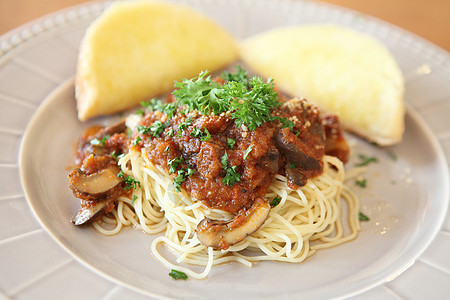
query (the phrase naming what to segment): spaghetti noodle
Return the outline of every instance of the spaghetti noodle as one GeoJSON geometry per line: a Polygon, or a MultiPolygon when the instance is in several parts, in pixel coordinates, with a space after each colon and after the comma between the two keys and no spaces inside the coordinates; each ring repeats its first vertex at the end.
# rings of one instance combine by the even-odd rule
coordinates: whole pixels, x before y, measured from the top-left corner
{"type": "Polygon", "coordinates": [[[306,185],[295,190],[288,186],[286,177],[277,174],[273,179],[265,198],[272,199],[278,196],[281,198],[280,203],[272,209],[264,225],[241,242],[231,246],[226,250],[217,250],[202,245],[195,235],[196,225],[206,217],[217,219],[226,219],[232,217],[229,213],[209,208],[192,198],[184,191],[180,193],[174,191],[172,180],[149,160],[144,150],[141,152],[131,151],[119,161],[122,171],[142,182],[142,187],[134,190],[131,198],[119,197],[117,206],[112,212],[113,217],[104,215],[101,220],[93,223],[94,228],[106,235],[114,235],[124,226],[131,225],[149,234],[164,233],[153,240],[151,247],[153,255],[168,268],[180,270],[193,278],[206,278],[212,266],[235,261],[251,268],[253,262],[270,260],[296,263],[301,262],[312,255],[318,250],[335,246],[356,238],[360,229],[358,220],[359,204],[358,200],[344,184],[345,171],[341,160],[331,156],[324,156],[324,174],[308,180],[306,185]],[[204,271],[200,273],[173,263],[161,254],[158,248],[164,244],[177,256],[177,263],[185,263],[204,267],[204,271]],[[347,210],[345,221],[344,217],[342,200],[347,210]],[[349,233],[345,234],[345,227],[348,227],[349,233]]]}
{"type": "Polygon", "coordinates": [[[149,234],[164,234],[155,238],[151,247],[154,256],[169,268],[179,270],[194,278],[205,278],[213,266],[229,262],[237,262],[250,267],[253,262],[267,260],[287,262],[301,262],[320,249],[332,247],[355,238],[359,230],[359,202],[344,184],[345,173],[343,164],[348,158],[349,148],[341,132],[337,116],[322,115],[316,107],[304,99],[292,99],[288,101],[278,94],[270,80],[266,82],[257,77],[250,79],[245,71],[239,68],[237,74],[225,73],[222,78],[213,79],[204,72],[196,78],[176,83],[172,98],[165,102],[154,99],[145,104],[145,110],[109,127],[88,129],[80,140],[76,157],[77,168],[70,173],[70,187],[81,202],[81,209],[72,221],[78,226],[94,220],[93,227],[104,235],[117,234],[125,226],[132,226],[149,234]],[[168,259],[160,250],[165,245],[176,257],[176,264],[168,259]],[[178,265],[182,263],[204,267],[200,272],[178,265]]]}

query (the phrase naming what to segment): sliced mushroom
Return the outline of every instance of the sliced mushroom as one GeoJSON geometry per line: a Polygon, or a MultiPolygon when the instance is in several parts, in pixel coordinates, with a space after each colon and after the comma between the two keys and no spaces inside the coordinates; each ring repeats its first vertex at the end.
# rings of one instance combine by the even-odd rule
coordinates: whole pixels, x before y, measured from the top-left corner
{"type": "Polygon", "coordinates": [[[117,167],[111,166],[96,173],[87,175],[79,169],[76,169],[69,175],[70,179],[70,186],[73,191],[75,196],[80,199],[82,204],[80,210],[71,220],[75,225],[82,225],[94,219],[102,214],[110,211],[114,206],[114,200],[123,192],[122,185],[123,179],[117,176],[117,167]]]}
{"type": "Polygon", "coordinates": [[[98,172],[90,175],[86,175],[79,169],[74,170],[69,176],[70,178],[70,186],[74,192],[93,196],[89,199],[93,199],[101,197],[111,190],[117,186],[122,183],[123,179],[118,177],[116,172],[113,167],[109,167],[98,172]]]}
{"type": "Polygon", "coordinates": [[[112,135],[116,133],[121,133],[125,132],[127,128],[124,120],[110,126],[106,127],[102,130],[100,130],[96,137],[98,138],[102,138],[107,135],[112,135]]]}
{"type": "Polygon", "coordinates": [[[261,164],[266,168],[272,173],[275,174],[278,172],[279,168],[279,164],[280,154],[278,150],[276,149],[269,149],[267,153],[261,160],[261,164]]]}
{"type": "Polygon", "coordinates": [[[277,147],[285,158],[289,164],[293,164],[297,167],[301,167],[302,169],[313,170],[320,170],[322,167],[320,160],[320,158],[316,158],[312,150],[298,139],[293,134],[289,132],[288,128],[276,130],[274,137],[275,143],[277,147]]]}
{"type": "Polygon", "coordinates": [[[79,226],[85,224],[94,219],[98,216],[100,216],[111,203],[112,199],[107,199],[109,200],[96,201],[95,204],[85,207],[87,206],[82,206],[78,213],[71,219],[71,222],[75,225],[79,226]]]}
{"type": "Polygon", "coordinates": [[[307,176],[305,176],[305,174],[301,169],[297,168],[290,168],[288,165],[285,169],[286,176],[289,181],[301,187],[305,185],[307,182],[307,176]]]}
{"type": "Polygon", "coordinates": [[[242,210],[230,221],[220,221],[207,218],[203,219],[197,226],[196,232],[198,238],[203,245],[217,249],[226,250],[231,246],[241,241],[249,235],[259,229],[268,217],[270,209],[270,204],[262,198],[257,198],[249,209],[242,210]]]}

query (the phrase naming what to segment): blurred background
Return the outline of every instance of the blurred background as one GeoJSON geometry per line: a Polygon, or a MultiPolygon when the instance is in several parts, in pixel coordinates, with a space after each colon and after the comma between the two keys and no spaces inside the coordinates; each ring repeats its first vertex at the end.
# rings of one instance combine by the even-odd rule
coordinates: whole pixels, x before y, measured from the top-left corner
{"type": "MultiPolygon", "coordinates": [[[[378,18],[403,28],[420,36],[449,51],[450,51],[450,0],[324,0],[320,2],[330,3],[355,10],[378,18]]],[[[63,8],[82,3],[89,2],[85,0],[47,0],[43,1],[29,0],[0,0],[0,35],[9,31],[32,20],[63,8]]]]}
{"type": "MultiPolygon", "coordinates": [[[[324,0],[320,2],[330,3],[355,10],[378,18],[401,27],[422,37],[449,51],[450,51],[450,0],[324,0]]],[[[14,28],[39,17],[63,8],[82,3],[89,2],[85,0],[46,0],[42,1],[32,0],[0,0],[0,35],[14,28]]]]}
{"type": "MultiPolygon", "coordinates": [[[[403,28],[420,36],[449,51],[450,51],[450,0],[324,0],[320,2],[330,3],[355,10],[378,18],[403,28]]],[[[63,8],[82,3],[89,2],[85,0],[47,0],[43,1],[29,0],[0,0],[0,35],[5,33],[12,29],[32,20],[63,8]]]]}

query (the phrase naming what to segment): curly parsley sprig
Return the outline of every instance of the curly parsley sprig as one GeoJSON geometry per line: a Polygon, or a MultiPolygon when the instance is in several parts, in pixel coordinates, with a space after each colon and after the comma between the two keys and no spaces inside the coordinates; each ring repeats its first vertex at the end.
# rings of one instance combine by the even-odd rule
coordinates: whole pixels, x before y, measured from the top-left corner
{"type": "Polygon", "coordinates": [[[283,125],[291,129],[293,126],[287,119],[278,117],[271,116],[271,110],[281,105],[278,99],[278,93],[275,91],[272,78],[266,81],[256,76],[250,79],[247,73],[242,68],[238,68],[237,73],[224,72],[221,77],[227,81],[223,85],[211,79],[207,72],[201,72],[198,77],[191,79],[186,79],[180,82],[176,82],[173,94],[175,96],[176,102],[169,103],[170,109],[165,108],[161,109],[164,112],[173,113],[177,106],[187,107],[188,110],[196,110],[203,114],[218,114],[229,111],[237,127],[244,125],[250,130],[254,130],[265,122],[279,120],[283,125]]]}

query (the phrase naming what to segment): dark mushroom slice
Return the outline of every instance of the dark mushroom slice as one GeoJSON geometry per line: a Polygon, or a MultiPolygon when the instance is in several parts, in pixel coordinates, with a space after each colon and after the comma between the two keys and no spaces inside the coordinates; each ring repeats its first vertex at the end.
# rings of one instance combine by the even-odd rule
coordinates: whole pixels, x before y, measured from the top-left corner
{"type": "Polygon", "coordinates": [[[70,186],[73,191],[74,195],[82,201],[81,207],[78,213],[72,218],[72,222],[76,225],[82,225],[94,219],[105,211],[107,207],[111,208],[115,199],[123,193],[122,185],[123,179],[117,176],[117,167],[112,167],[112,166],[96,173],[88,175],[84,174],[79,168],[75,170],[69,175],[70,179],[70,186]]]}
{"type": "Polygon", "coordinates": [[[231,221],[220,221],[207,218],[203,219],[197,226],[196,233],[198,238],[203,245],[217,249],[226,250],[231,246],[241,241],[249,235],[260,228],[268,217],[270,210],[270,204],[262,198],[256,198],[252,206],[248,209],[242,209],[231,221]]]}
{"type": "Polygon", "coordinates": [[[275,144],[281,153],[286,159],[289,164],[293,164],[297,167],[308,170],[321,170],[322,166],[321,161],[321,157],[317,157],[318,155],[314,153],[311,149],[293,134],[287,128],[276,130],[274,137],[275,144]]]}
{"type": "Polygon", "coordinates": [[[280,154],[278,150],[274,148],[275,149],[270,149],[268,150],[266,155],[262,158],[260,164],[266,168],[270,173],[274,174],[278,173],[279,167],[280,154]]]}
{"type": "Polygon", "coordinates": [[[95,137],[98,138],[102,138],[108,135],[110,135],[110,136],[117,133],[121,133],[125,132],[127,128],[124,120],[121,121],[112,125],[108,126],[103,129],[99,131],[95,137]]]}
{"type": "Polygon", "coordinates": [[[86,206],[82,206],[78,212],[71,220],[72,223],[77,226],[85,224],[93,220],[104,213],[106,209],[106,208],[110,206],[112,201],[115,201],[111,198],[107,199],[106,199],[98,201],[93,201],[96,202],[92,205],[86,206]]]}
{"type": "Polygon", "coordinates": [[[305,185],[306,185],[308,177],[306,176],[305,172],[298,168],[292,168],[288,166],[284,168],[286,169],[285,170],[286,176],[289,181],[301,187],[305,185]]]}
{"type": "Polygon", "coordinates": [[[118,172],[113,167],[109,167],[98,172],[90,175],[86,175],[79,169],[74,170],[69,176],[70,180],[70,186],[73,191],[78,193],[87,195],[92,197],[88,199],[93,199],[100,198],[117,186],[122,183],[123,179],[117,176],[118,172]]]}

